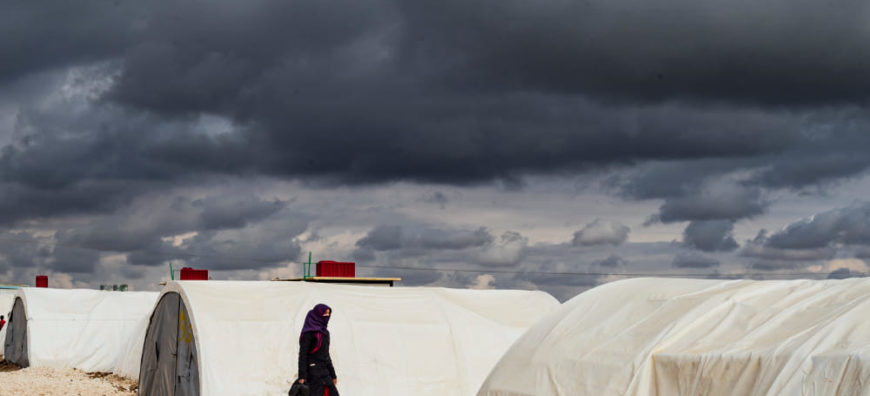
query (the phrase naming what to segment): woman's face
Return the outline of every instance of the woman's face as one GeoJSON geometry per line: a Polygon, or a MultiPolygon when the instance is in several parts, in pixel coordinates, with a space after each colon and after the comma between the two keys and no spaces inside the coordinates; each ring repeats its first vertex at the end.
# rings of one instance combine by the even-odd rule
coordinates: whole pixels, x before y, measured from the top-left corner
{"type": "Polygon", "coordinates": [[[330,309],[326,309],[322,316],[326,317],[330,316],[331,312],[331,310],[330,309]]]}

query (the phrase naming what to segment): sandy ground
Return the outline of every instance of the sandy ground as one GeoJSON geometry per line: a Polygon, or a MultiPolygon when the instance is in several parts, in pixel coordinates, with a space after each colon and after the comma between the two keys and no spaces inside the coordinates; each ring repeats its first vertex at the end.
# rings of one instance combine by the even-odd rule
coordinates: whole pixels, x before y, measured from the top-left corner
{"type": "Polygon", "coordinates": [[[20,369],[16,366],[0,362],[0,396],[15,395],[73,395],[88,396],[92,395],[121,396],[136,395],[137,385],[135,381],[103,373],[87,373],[77,370],[59,370],[41,367],[20,369]]]}

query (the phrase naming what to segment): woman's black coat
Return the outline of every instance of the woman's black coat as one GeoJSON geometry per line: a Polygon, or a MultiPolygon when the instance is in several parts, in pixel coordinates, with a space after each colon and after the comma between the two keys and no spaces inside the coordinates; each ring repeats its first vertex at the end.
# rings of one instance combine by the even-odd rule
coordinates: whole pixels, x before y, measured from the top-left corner
{"type": "Polygon", "coordinates": [[[323,393],[322,388],[330,388],[330,396],[338,396],[338,392],[333,383],[333,379],[337,378],[329,353],[330,339],[329,334],[321,334],[321,345],[317,349],[317,332],[310,331],[303,334],[300,338],[300,346],[298,362],[298,372],[299,378],[305,379],[310,388],[312,396],[321,396],[323,393]]]}

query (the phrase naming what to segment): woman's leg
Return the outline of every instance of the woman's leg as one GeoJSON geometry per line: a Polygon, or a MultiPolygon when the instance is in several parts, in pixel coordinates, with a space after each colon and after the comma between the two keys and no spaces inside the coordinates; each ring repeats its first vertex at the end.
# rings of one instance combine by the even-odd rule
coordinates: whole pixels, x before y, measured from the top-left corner
{"type": "Polygon", "coordinates": [[[310,382],[309,383],[309,396],[322,396],[324,392],[324,384],[320,381],[315,380],[310,382]]]}
{"type": "Polygon", "coordinates": [[[309,373],[309,386],[310,396],[340,396],[330,376],[329,372],[320,368],[323,367],[318,365],[316,369],[312,369],[309,373]],[[328,389],[328,395],[325,393],[328,389]]]}

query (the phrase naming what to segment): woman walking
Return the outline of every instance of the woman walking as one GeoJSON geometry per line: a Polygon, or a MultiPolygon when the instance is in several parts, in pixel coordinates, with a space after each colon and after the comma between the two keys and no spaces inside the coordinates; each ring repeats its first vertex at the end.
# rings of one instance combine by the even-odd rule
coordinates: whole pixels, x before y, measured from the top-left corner
{"type": "Polygon", "coordinates": [[[309,385],[310,396],[339,396],[336,386],[337,382],[336,374],[329,354],[330,336],[327,326],[332,311],[330,307],[324,304],[317,304],[307,315],[301,332],[298,365],[299,382],[309,385]]]}

